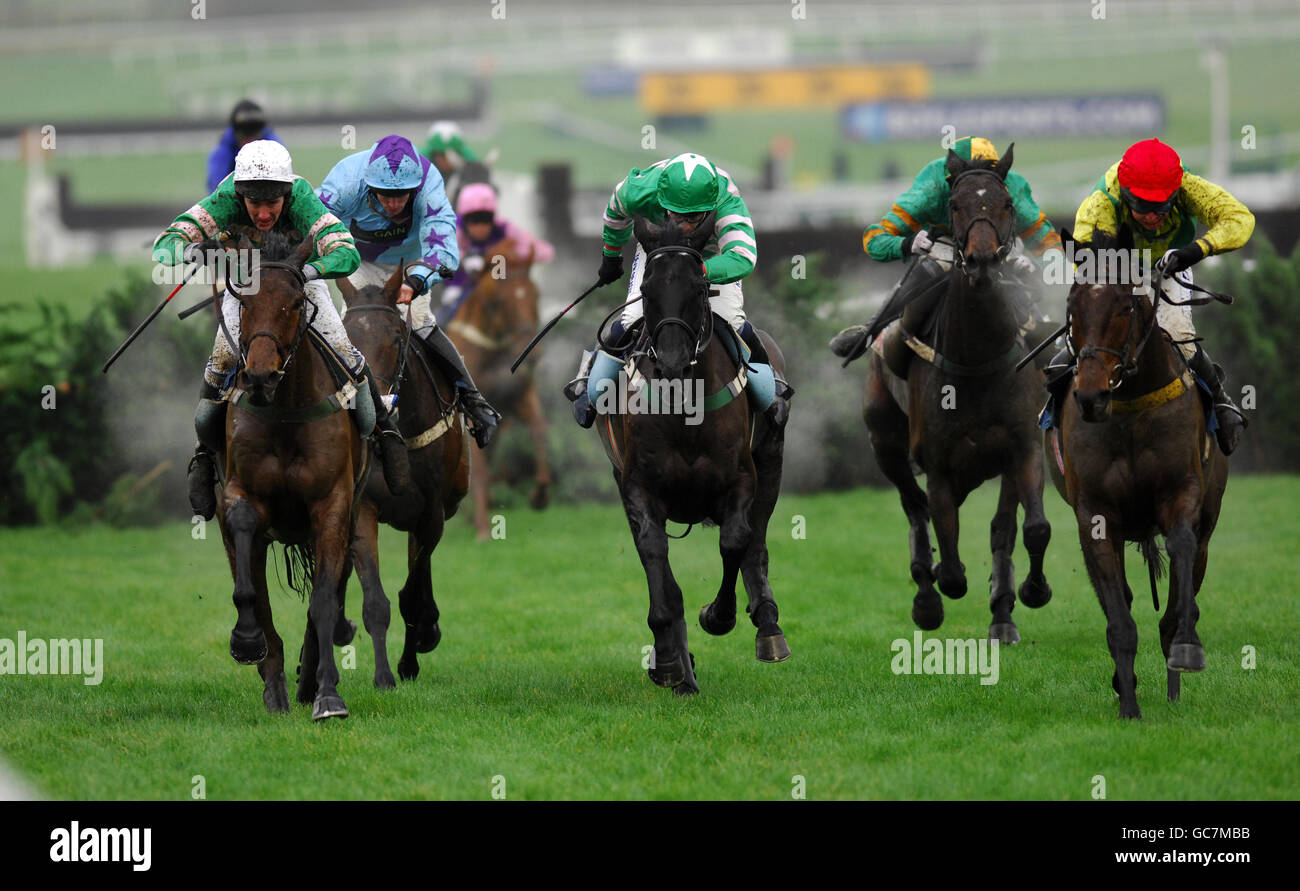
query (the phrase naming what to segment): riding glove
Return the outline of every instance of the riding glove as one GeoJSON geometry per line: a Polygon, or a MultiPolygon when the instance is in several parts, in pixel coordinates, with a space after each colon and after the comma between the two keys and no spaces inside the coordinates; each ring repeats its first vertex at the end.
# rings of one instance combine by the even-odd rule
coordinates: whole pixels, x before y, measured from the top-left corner
{"type": "Polygon", "coordinates": [[[616,281],[622,277],[624,273],[622,255],[613,255],[615,256],[604,255],[598,274],[598,285],[602,286],[616,281]]]}

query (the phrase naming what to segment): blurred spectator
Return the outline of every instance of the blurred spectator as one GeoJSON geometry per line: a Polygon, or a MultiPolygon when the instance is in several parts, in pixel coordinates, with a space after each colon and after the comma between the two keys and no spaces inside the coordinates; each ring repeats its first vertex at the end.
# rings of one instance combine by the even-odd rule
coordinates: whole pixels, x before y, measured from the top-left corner
{"type": "Polygon", "coordinates": [[[215,192],[222,181],[234,171],[236,155],[243,146],[252,141],[264,139],[282,143],[278,136],[269,128],[264,110],[252,100],[242,99],[232,110],[229,125],[223,133],[217,145],[210,154],[208,159],[207,188],[209,193],[215,192]]]}

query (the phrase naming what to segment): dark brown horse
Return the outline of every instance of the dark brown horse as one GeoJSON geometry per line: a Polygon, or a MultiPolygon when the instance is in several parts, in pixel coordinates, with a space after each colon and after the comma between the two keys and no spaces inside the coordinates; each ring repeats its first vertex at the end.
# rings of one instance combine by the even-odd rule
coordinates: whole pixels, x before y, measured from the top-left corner
{"type": "Polygon", "coordinates": [[[958,249],[946,292],[938,306],[930,344],[911,338],[918,356],[911,360],[907,381],[898,380],[873,350],[865,383],[864,417],[879,467],[899,491],[910,526],[911,575],[917,586],[911,617],[920,628],[930,630],[941,626],[945,614],[939,592],[956,599],[967,593],[965,570],[958,553],[958,511],[968,494],[988,479],[1000,476],[1001,490],[991,529],[993,568],[990,582],[991,638],[1007,644],[1020,640],[1012,615],[1015,587],[1013,561],[1018,506],[1025,508],[1024,538],[1031,570],[1019,589],[1020,600],[1030,608],[1046,605],[1052,594],[1041,568],[1051,532],[1042,504],[1043,474],[1035,416],[1041,397],[1042,375],[1033,365],[1017,373],[1019,321],[1012,305],[995,286],[994,273],[1009,251],[1014,235],[1015,211],[1004,181],[1014,156],[1010,147],[999,162],[966,162],[950,150],[952,232],[958,249]],[[932,517],[941,559],[933,568],[929,529],[932,517]],[[928,491],[922,491],[913,476],[912,461],[926,474],[928,491]]]}
{"type": "MultiPolygon", "coordinates": [[[[383,522],[408,533],[408,576],[399,594],[399,608],[406,625],[404,648],[397,668],[403,680],[414,680],[420,671],[416,653],[430,652],[440,643],[439,612],[432,592],[431,557],[442,536],[446,520],[453,516],[467,491],[470,474],[468,439],[460,413],[454,407],[455,391],[411,340],[415,336],[396,304],[405,273],[401,265],[383,287],[370,286],[357,290],[343,278],[338,282],[348,308],[343,322],[352,343],[364,353],[383,394],[398,394],[397,422],[409,449],[412,485],[403,496],[392,495],[381,474],[372,475],[361,502],[352,554],[363,589],[363,621],[375,649],[375,686],[386,689],[395,686],[385,647],[391,607],[380,580],[378,557],[378,523],[383,522]]],[[[346,574],[339,586],[339,605],[341,621],[347,580],[346,574]]]]}
{"type": "MultiPolygon", "coordinates": [[[[310,237],[295,246],[277,233],[270,233],[262,243],[258,290],[233,295],[241,304],[238,350],[243,362],[227,414],[223,485],[218,502],[220,526],[235,582],[234,599],[238,617],[230,639],[230,653],[240,664],[257,664],[264,683],[264,703],[270,712],[289,711],[282,642],[273,624],[266,582],[266,555],[272,539],[293,547],[311,579],[306,642],[321,654],[310,666],[310,696],[299,700],[313,702],[313,719],[348,716],[347,708],[337,690],[339,676],[330,645],[337,613],[336,592],[347,561],[356,481],[365,467],[362,445],[348,411],[338,410],[337,388],[323,359],[307,340],[313,313],[301,269],[314,250],[310,237]]],[[[252,249],[246,236],[240,242],[241,252],[252,249]]]]}
{"type": "MultiPolygon", "coordinates": [[[[488,400],[502,413],[504,425],[516,417],[528,427],[536,459],[534,485],[529,500],[534,509],[544,509],[549,502],[549,489],[552,482],[546,443],[547,427],[536,385],[535,370],[539,352],[535,351],[516,373],[510,374],[511,363],[538,331],[538,290],[531,278],[532,250],[525,256],[516,254],[511,241],[503,241],[487,249],[484,267],[454,321],[447,325],[447,331],[465,360],[466,367],[488,400]]],[[[489,502],[492,477],[490,463],[493,450],[491,446],[476,457],[471,482],[475,505],[475,523],[480,541],[489,539],[489,502]]]]}
{"type": "MultiPolygon", "coordinates": [[[[1137,541],[1148,564],[1154,601],[1160,555],[1154,538],[1164,534],[1171,576],[1165,614],[1159,624],[1162,650],[1166,658],[1168,699],[1179,698],[1180,672],[1204,670],[1206,657],[1195,627],[1200,613],[1196,600],[1207,566],[1209,541],[1217,523],[1228,474],[1228,460],[1207,436],[1205,416],[1195,382],[1180,353],[1156,324],[1153,300],[1130,284],[1076,282],[1068,295],[1069,341],[1078,360],[1076,376],[1060,409],[1060,431],[1048,430],[1045,446],[1058,490],[1075,511],[1085,563],[1107,620],[1107,643],[1116,668],[1111,683],[1120,699],[1120,717],[1139,718],[1134,666],[1138,629],[1131,614],[1132,592],[1125,577],[1124,542],[1137,541]]],[[[1068,246],[1069,232],[1061,233],[1068,246]]]]}
{"type": "MultiPolygon", "coordinates": [[[[775,662],[788,658],[790,652],[778,622],[778,608],[768,581],[767,525],[780,490],[784,429],[770,429],[764,417],[753,415],[745,392],[727,399],[728,387],[740,378],[721,338],[733,336],[725,322],[715,322],[708,303],[709,288],[700,251],[712,232],[712,216],[688,236],[670,224],[657,228],[637,219],[635,236],[648,253],[641,291],[645,309],[645,337],[631,355],[646,390],[659,386],[660,400],[648,399],[637,412],[631,398],[618,412],[598,417],[596,424],[613,469],[635,544],[646,574],[650,597],[649,626],[656,642],[649,675],[656,685],[674,687],[679,695],[698,692],[693,656],[688,651],[682,592],[669,566],[666,521],[692,524],[709,521],[719,526],[723,576],[716,598],[700,611],[700,624],[709,634],[726,634],[736,625],[736,575],[741,574],[750,599],[747,610],[757,630],[756,655],[760,661],[775,662]],[[705,394],[709,403],[694,402],[694,419],[688,412],[685,398],[669,405],[662,382],[677,383],[681,392],[705,394]]],[[[784,371],[784,359],[770,336],[760,334],[775,368],[784,371]]]]}

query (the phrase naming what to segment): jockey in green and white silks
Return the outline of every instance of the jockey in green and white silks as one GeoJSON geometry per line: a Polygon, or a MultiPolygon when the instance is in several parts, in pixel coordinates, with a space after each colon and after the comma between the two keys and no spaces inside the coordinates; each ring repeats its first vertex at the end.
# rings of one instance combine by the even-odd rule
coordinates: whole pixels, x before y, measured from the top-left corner
{"type": "MultiPolygon", "coordinates": [[[[686,153],[659,162],[644,170],[634,169],[615,187],[604,213],[602,261],[597,280],[603,285],[617,280],[623,273],[621,250],[631,237],[635,216],[656,224],[669,220],[689,231],[711,213],[715,214],[713,233],[702,252],[705,258],[704,270],[710,284],[710,308],[733,327],[751,350],[751,364],[769,364],[766,351],[744,313],[741,280],[755,269],[758,249],[750,213],[731,176],[699,154],[686,153]]],[[[628,305],[610,330],[615,342],[645,313],[639,297],[647,255],[638,243],[628,286],[628,305]]],[[[591,354],[585,354],[576,380],[565,390],[574,401],[575,418],[585,427],[594,422],[595,410],[586,396],[586,377],[591,365],[591,354]]],[[[778,423],[783,423],[788,413],[787,399],[794,391],[777,376],[776,395],[767,412],[778,423]]]]}
{"type": "MultiPolygon", "coordinates": [[[[216,191],[178,216],[153,244],[154,261],[172,266],[184,262],[187,246],[212,241],[236,225],[246,226],[256,235],[274,230],[293,232],[314,241],[314,252],[302,269],[305,297],[315,307],[312,325],[339,354],[355,377],[366,379],[375,405],[386,479],[396,493],[410,482],[404,445],[383,404],[362,354],[350,343],[324,280],[346,275],[356,270],[360,259],[351,235],[338,218],[319,201],[309,182],[293,173],[290,155],[283,145],[265,139],[246,144],[236,156],[235,169],[216,191]]],[[[199,441],[189,467],[190,500],[195,512],[210,520],[215,511],[213,455],[223,440],[226,405],[222,391],[237,368],[238,345],[229,343],[219,328],[206,369],[195,421],[199,441]]],[[[237,343],[240,336],[240,303],[234,299],[220,301],[225,327],[237,343]]]]}
{"type": "Polygon", "coordinates": [[[442,371],[455,383],[473,434],[481,448],[490,443],[500,417],[478,390],[454,344],[436,323],[431,307],[430,286],[452,276],[460,263],[456,218],[437,168],[403,137],[394,134],[385,137],[366,150],[344,157],[327,175],[318,192],[321,201],[348,226],[362,258],[359,269],[347,277],[355,287],[383,286],[400,263],[409,263],[397,303],[411,305],[412,326],[442,371]]]}

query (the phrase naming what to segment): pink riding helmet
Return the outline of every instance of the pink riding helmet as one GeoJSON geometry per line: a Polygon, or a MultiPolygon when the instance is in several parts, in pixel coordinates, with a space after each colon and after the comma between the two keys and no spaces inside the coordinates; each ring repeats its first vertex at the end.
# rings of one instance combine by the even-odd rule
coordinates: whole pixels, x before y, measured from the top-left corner
{"type": "Polygon", "coordinates": [[[495,213],[497,209],[497,197],[494,189],[486,183],[474,183],[465,186],[460,192],[457,202],[456,212],[462,217],[470,213],[485,212],[495,213]]]}

